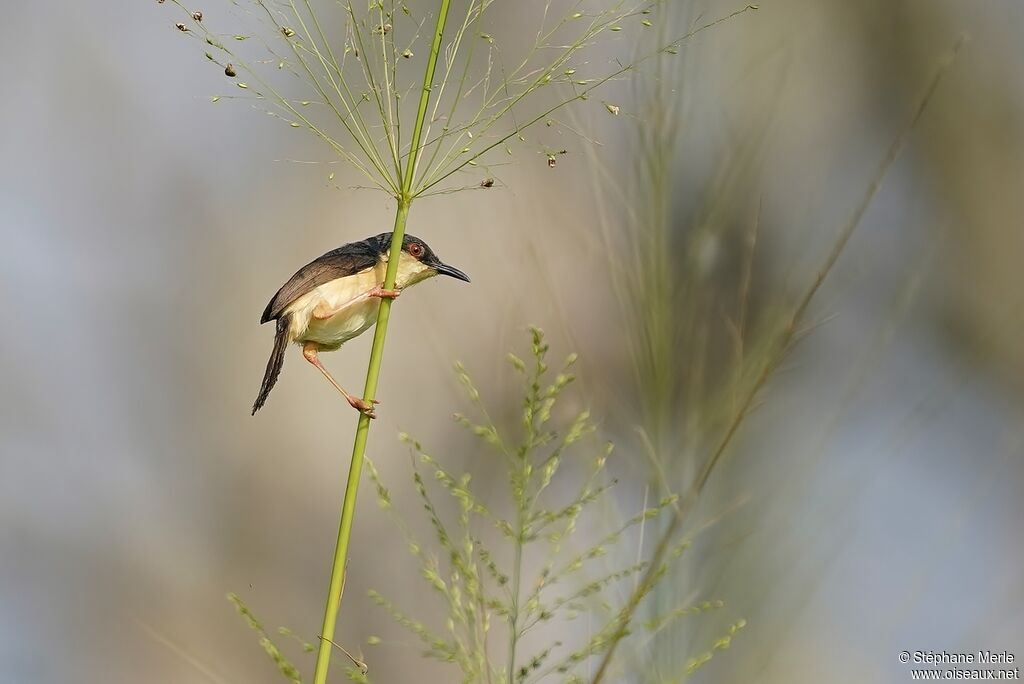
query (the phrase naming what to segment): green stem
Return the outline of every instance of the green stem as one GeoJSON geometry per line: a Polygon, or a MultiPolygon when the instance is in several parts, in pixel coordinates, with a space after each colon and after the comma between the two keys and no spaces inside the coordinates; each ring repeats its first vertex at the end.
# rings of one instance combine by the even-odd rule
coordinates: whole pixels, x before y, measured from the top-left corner
{"type": "MultiPolygon", "coordinates": [[[[326,684],[338,613],[341,604],[349,547],[357,497],[369,429],[370,418],[362,413],[358,421],[342,510],[314,675],[313,684],[326,684]]],[[[409,154],[406,160],[390,249],[384,287],[390,289],[394,288],[407,220],[413,197],[412,190],[424,121],[432,88],[432,84],[449,8],[450,0],[441,0],[429,57],[425,72],[409,154]]],[[[376,395],[392,301],[383,297],[380,303],[363,396],[365,401],[372,401],[376,395]]]]}
{"type": "Polygon", "coordinates": [[[522,556],[524,540],[524,521],[522,511],[522,507],[517,504],[517,536],[514,555],[511,607],[509,619],[510,627],[507,684],[514,684],[516,652],[519,635],[519,600],[521,588],[522,564],[522,556]]]}
{"type": "Polygon", "coordinates": [[[526,427],[523,442],[517,450],[518,461],[514,464],[513,482],[517,491],[516,512],[516,533],[509,618],[510,627],[507,684],[515,684],[517,644],[521,635],[520,614],[521,605],[520,600],[523,558],[523,548],[526,542],[526,530],[531,513],[530,498],[530,470],[529,455],[536,444],[537,430],[534,419],[540,409],[539,384],[544,369],[539,357],[530,388],[528,404],[525,408],[526,427]]]}

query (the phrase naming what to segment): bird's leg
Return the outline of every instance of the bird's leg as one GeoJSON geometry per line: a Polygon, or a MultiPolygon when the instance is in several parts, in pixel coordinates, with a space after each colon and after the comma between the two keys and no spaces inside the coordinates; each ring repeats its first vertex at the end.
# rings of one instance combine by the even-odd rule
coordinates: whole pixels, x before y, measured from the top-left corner
{"type": "Polygon", "coordinates": [[[337,315],[349,307],[370,296],[369,294],[362,294],[334,308],[332,308],[322,301],[317,304],[312,313],[312,317],[317,320],[327,320],[337,315]]]}
{"type": "Polygon", "coordinates": [[[394,300],[401,294],[401,288],[387,289],[383,289],[383,283],[372,288],[367,294],[372,297],[386,298],[394,300]]]}
{"type": "Polygon", "coordinates": [[[306,360],[317,368],[326,378],[346,399],[351,406],[371,418],[376,418],[374,410],[374,404],[380,403],[374,400],[369,402],[353,396],[337,383],[320,361],[318,357],[318,345],[311,342],[306,342],[303,346],[303,355],[306,360]]]}

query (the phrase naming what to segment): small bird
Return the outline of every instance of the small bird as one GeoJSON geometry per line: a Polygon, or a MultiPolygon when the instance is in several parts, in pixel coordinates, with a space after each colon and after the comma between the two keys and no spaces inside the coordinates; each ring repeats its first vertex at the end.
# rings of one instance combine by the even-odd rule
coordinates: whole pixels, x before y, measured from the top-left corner
{"type": "Polygon", "coordinates": [[[273,350],[267,365],[261,388],[252,408],[253,415],[263,406],[280,373],[288,343],[294,342],[302,345],[304,358],[318,369],[355,409],[374,419],[376,401],[368,402],[354,396],[337,383],[318,358],[318,352],[336,350],[343,344],[375,325],[381,298],[396,299],[402,290],[440,273],[468,282],[470,277],[458,269],[443,263],[422,239],[409,235],[404,237],[394,290],[383,288],[393,233],[382,233],[361,241],[350,243],[326,253],[298,270],[276,293],[263,312],[260,322],[277,321],[273,350]]]}

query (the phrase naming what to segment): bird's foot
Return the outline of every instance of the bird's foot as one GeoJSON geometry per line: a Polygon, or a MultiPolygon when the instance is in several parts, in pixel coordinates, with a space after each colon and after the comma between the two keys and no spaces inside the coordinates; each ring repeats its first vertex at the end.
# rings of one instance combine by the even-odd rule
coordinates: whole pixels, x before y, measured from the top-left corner
{"type": "Polygon", "coordinates": [[[385,289],[382,285],[378,285],[369,291],[368,296],[375,297],[385,298],[394,300],[400,295],[401,291],[399,288],[389,289],[385,289]]]}
{"type": "Polygon", "coordinates": [[[376,419],[375,409],[375,405],[380,403],[376,400],[366,401],[362,399],[350,396],[347,399],[349,404],[354,408],[371,419],[376,419]]]}

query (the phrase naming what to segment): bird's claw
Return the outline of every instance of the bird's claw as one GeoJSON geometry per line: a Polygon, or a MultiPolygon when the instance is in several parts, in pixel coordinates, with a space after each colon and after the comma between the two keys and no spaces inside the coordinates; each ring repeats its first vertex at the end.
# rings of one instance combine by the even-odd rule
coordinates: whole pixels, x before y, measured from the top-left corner
{"type": "Polygon", "coordinates": [[[375,409],[375,405],[381,403],[376,400],[370,400],[368,401],[354,397],[349,399],[349,404],[361,413],[371,419],[376,419],[375,409]]]}
{"type": "Polygon", "coordinates": [[[385,298],[395,300],[401,293],[401,288],[385,289],[382,285],[378,285],[369,291],[369,296],[374,297],[385,298]]]}

